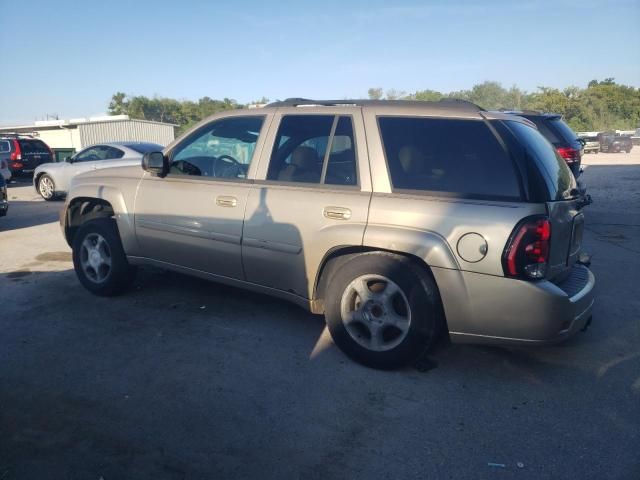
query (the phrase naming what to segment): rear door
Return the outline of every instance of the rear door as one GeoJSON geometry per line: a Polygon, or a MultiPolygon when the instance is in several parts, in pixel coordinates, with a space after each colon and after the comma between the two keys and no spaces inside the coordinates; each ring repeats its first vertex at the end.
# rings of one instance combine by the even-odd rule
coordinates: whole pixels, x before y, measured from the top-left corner
{"type": "Polygon", "coordinates": [[[361,245],[366,224],[371,193],[370,179],[361,110],[357,108],[343,108],[322,107],[321,111],[300,114],[306,110],[294,107],[280,110],[274,119],[273,126],[269,134],[254,186],[249,195],[244,222],[242,246],[243,267],[248,281],[309,298],[312,294],[318,267],[327,253],[337,246],[361,245]]]}
{"type": "Polygon", "coordinates": [[[563,276],[576,261],[581,248],[584,223],[584,216],[579,210],[579,205],[581,200],[578,196],[575,179],[566,163],[559,155],[550,143],[536,130],[522,123],[508,120],[506,124],[524,148],[527,162],[533,163],[539,173],[544,184],[548,215],[551,223],[551,239],[549,269],[546,277],[551,279],[563,276]]]}

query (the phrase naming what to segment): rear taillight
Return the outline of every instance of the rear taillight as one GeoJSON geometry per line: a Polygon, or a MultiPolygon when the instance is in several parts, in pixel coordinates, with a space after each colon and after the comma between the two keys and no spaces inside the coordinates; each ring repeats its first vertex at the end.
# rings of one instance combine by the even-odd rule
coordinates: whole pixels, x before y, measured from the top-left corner
{"type": "Polygon", "coordinates": [[[503,255],[503,265],[504,271],[507,276],[529,279],[540,279],[545,277],[549,258],[551,227],[549,220],[545,217],[532,217],[525,220],[517,226],[510,238],[503,255]]]}
{"type": "Polygon", "coordinates": [[[571,147],[560,147],[556,149],[560,155],[566,162],[571,163],[575,162],[579,160],[579,151],[571,147]]]}
{"type": "Polygon", "coordinates": [[[21,160],[21,150],[20,145],[18,141],[14,139],[13,142],[14,150],[10,155],[10,160],[13,161],[21,160]]]}

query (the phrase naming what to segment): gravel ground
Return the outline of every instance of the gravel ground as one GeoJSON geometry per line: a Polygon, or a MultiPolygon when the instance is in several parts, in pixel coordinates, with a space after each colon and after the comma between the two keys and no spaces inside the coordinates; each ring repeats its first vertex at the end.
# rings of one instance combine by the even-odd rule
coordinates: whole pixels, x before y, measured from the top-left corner
{"type": "Polygon", "coordinates": [[[95,298],[80,287],[71,268],[70,253],[56,222],[61,202],[43,203],[28,184],[11,184],[9,216],[0,221],[0,480],[44,478],[69,479],[329,478],[397,478],[640,479],[640,275],[640,147],[629,154],[586,155],[584,177],[595,203],[586,210],[585,249],[593,254],[592,268],[599,284],[592,328],[560,346],[530,349],[494,348],[444,344],[432,356],[434,369],[412,368],[394,372],[377,372],[352,363],[331,344],[321,319],[286,302],[158,270],[143,269],[131,293],[114,299],[95,298]]]}

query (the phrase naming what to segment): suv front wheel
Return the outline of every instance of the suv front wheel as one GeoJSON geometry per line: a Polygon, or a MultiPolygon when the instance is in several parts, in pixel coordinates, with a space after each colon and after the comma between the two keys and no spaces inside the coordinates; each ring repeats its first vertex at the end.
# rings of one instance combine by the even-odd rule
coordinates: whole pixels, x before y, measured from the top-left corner
{"type": "Polygon", "coordinates": [[[391,254],[378,252],[362,254],[345,263],[331,279],[325,302],[325,315],[328,327],[334,341],[349,357],[360,363],[373,368],[388,369],[398,368],[418,359],[434,342],[444,321],[442,309],[436,284],[430,275],[408,258],[391,254]]]}
{"type": "Polygon", "coordinates": [[[85,223],[80,227],[73,240],[73,258],[74,268],[79,280],[85,288],[96,295],[105,296],[112,296],[121,293],[131,284],[135,277],[135,268],[129,265],[121,243],[115,221],[110,218],[98,218],[85,223]]]}

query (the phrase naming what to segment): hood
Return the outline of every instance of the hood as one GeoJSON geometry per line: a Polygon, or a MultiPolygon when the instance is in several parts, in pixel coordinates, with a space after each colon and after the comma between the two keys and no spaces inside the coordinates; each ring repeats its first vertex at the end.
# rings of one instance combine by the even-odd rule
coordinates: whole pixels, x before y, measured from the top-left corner
{"type": "Polygon", "coordinates": [[[140,178],[144,172],[141,165],[135,164],[137,165],[112,167],[93,170],[79,174],[73,177],[72,181],[72,185],[84,183],[94,183],[100,179],[109,179],[140,178]]]}
{"type": "Polygon", "coordinates": [[[35,169],[34,174],[44,170],[51,171],[60,169],[67,165],[67,163],[65,162],[51,162],[49,163],[45,163],[41,164],[35,169]]]}

